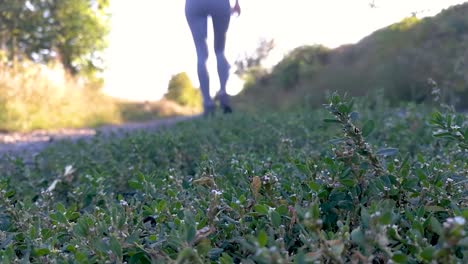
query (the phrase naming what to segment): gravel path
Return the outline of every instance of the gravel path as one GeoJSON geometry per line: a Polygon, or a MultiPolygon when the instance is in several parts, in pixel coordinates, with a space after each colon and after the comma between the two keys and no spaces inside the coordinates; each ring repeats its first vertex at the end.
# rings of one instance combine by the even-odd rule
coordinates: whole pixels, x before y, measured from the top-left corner
{"type": "Polygon", "coordinates": [[[117,134],[123,134],[130,131],[137,130],[154,130],[162,127],[166,127],[174,124],[178,122],[190,120],[198,116],[183,116],[145,122],[133,123],[127,123],[120,125],[109,125],[94,129],[85,128],[83,129],[63,129],[52,131],[41,130],[28,133],[0,133],[0,160],[4,155],[21,156],[26,155],[28,156],[36,154],[51,144],[58,141],[65,140],[75,141],[79,139],[85,139],[93,137],[97,134],[106,135],[113,133],[117,134]]]}

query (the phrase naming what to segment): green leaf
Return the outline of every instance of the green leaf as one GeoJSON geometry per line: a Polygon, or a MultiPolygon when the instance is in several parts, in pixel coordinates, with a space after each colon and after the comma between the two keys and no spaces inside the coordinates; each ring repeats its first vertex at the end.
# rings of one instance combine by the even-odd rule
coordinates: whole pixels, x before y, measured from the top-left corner
{"type": "Polygon", "coordinates": [[[72,253],[75,253],[77,251],[75,247],[72,245],[68,245],[65,247],[66,251],[68,251],[72,253]]]}
{"type": "Polygon", "coordinates": [[[308,184],[309,188],[315,192],[319,192],[320,188],[320,185],[314,181],[310,181],[308,184]]]}
{"type": "Polygon", "coordinates": [[[431,230],[435,233],[439,235],[442,235],[443,231],[443,228],[439,221],[435,218],[436,217],[431,216],[430,221],[431,230]]]}
{"type": "Polygon", "coordinates": [[[157,205],[157,207],[156,207],[159,212],[163,211],[166,207],[167,202],[164,200],[160,200],[157,205]]]}
{"type": "Polygon", "coordinates": [[[334,119],[324,119],[323,122],[328,123],[334,123],[341,124],[342,122],[338,120],[334,119]]]}
{"type": "Polygon", "coordinates": [[[351,240],[358,245],[363,245],[365,241],[364,234],[359,226],[358,228],[354,229],[351,233],[351,240]]]}
{"type": "Polygon", "coordinates": [[[131,256],[129,260],[129,264],[151,264],[151,261],[147,254],[144,253],[146,252],[139,252],[131,256]]]}
{"type": "Polygon", "coordinates": [[[320,208],[318,203],[314,203],[314,204],[310,210],[311,210],[312,217],[315,219],[319,219],[320,217],[320,208]]]}
{"type": "Polygon", "coordinates": [[[174,191],[170,189],[166,191],[168,192],[167,193],[169,197],[173,198],[177,196],[177,193],[174,191]]]}
{"type": "Polygon", "coordinates": [[[420,255],[424,260],[429,261],[433,260],[433,257],[435,250],[433,247],[428,247],[426,248],[422,251],[420,255]]]}
{"type": "MultiPolygon", "coordinates": [[[[208,255],[211,260],[215,261],[219,259],[221,255],[221,254],[225,255],[223,254],[224,250],[225,249],[219,248],[213,248],[208,251],[208,255]]],[[[222,260],[221,261],[222,263],[222,260]]]]}
{"type": "Polygon", "coordinates": [[[55,222],[66,224],[68,221],[64,214],[59,212],[55,213],[53,213],[48,216],[51,218],[51,219],[57,221],[55,222]]]}
{"type": "Polygon", "coordinates": [[[267,215],[269,211],[267,206],[261,204],[257,204],[254,206],[254,210],[257,212],[261,214],[263,214],[267,215]]]}
{"type": "Polygon", "coordinates": [[[279,213],[275,211],[272,211],[270,215],[273,227],[278,228],[281,224],[281,217],[279,213]]]}
{"type": "Polygon", "coordinates": [[[66,210],[63,204],[59,202],[58,204],[57,202],[56,208],[57,212],[64,213],[66,212],[66,210]]]}
{"type": "Polygon", "coordinates": [[[398,153],[398,149],[396,148],[386,148],[378,150],[376,154],[380,156],[393,156],[397,154],[398,153]]]}
{"type": "Polygon", "coordinates": [[[118,240],[113,236],[111,236],[110,239],[110,248],[111,250],[116,256],[119,260],[122,260],[123,256],[122,252],[122,248],[118,240]]]}
{"type": "Polygon", "coordinates": [[[136,176],[138,181],[140,182],[144,182],[146,181],[145,176],[143,173],[139,172],[136,176]]]}
{"type": "Polygon", "coordinates": [[[424,229],[422,225],[423,224],[417,221],[416,221],[412,223],[412,229],[411,231],[412,233],[416,232],[420,233],[417,235],[422,236],[424,233],[424,229]]]}
{"type": "Polygon", "coordinates": [[[442,114],[440,112],[436,111],[437,112],[433,112],[431,117],[432,117],[429,122],[430,124],[435,125],[439,125],[439,126],[443,125],[444,122],[442,114]]]}
{"type": "Polygon", "coordinates": [[[333,105],[338,105],[341,101],[341,97],[337,94],[335,93],[331,96],[330,101],[333,105]]]}
{"type": "Polygon", "coordinates": [[[348,115],[348,113],[349,113],[351,109],[346,105],[342,104],[341,103],[338,107],[338,111],[344,115],[348,115]]]}
{"type": "Polygon", "coordinates": [[[66,216],[69,221],[74,221],[80,217],[80,214],[77,212],[70,212],[69,214],[68,212],[66,216]]]}
{"type": "Polygon", "coordinates": [[[288,214],[288,208],[287,206],[283,204],[284,205],[280,205],[276,210],[281,216],[287,216],[288,214]]]}
{"type": "Polygon", "coordinates": [[[299,163],[297,164],[296,165],[296,166],[300,172],[306,175],[309,175],[310,171],[308,167],[305,164],[299,163]]]}
{"type": "Polygon", "coordinates": [[[259,246],[261,247],[265,247],[267,245],[268,241],[268,237],[267,233],[263,230],[261,230],[258,235],[257,239],[258,239],[259,246]]]}
{"type": "Polygon", "coordinates": [[[46,240],[50,238],[50,236],[51,238],[53,234],[51,230],[46,228],[45,228],[41,230],[41,233],[42,239],[46,240]]]}
{"type": "Polygon", "coordinates": [[[86,237],[87,236],[89,231],[89,227],[84,220],[80,219],[74,227],[74,233],[79,236],[84,237],[86,237]]]}
{"type": "Polygon", "coordinates": [[[399,253],[400,254],[395,254],[393,255],[392,260],[396,262],[397,263],[407,263],[408,259],[407,261],[407,256],[403,254],[399,253]]]}
{"type": "Polygon", "coordinates": [[[416,174],[419,180],[422,181],[427,180],[427,177],[423,170],[419,168],[418,167],[415,171],[416,174]]]}
{"type": "Polygon", "coordinates": [[[375,127],[375,122],[372,120],[368,120],[364,125],[362,129],[362,134],[365,138],[366,137],[371,134],[375,127]]]}
{"type": "Polygon", "coordinates": [[[426,211],[431,212],[443,212],[448,211],[444,208],[439,206],[426,206],[424,207],[426,211]]]}
{"type": "Polygon", "coordinates": [[[464,209],[463,211],[462,209],[462,216],[466,219],[468,219],[468,209],[464,209]]]}
{"type": "Polygon", "coordinates": [[[348,187],[352,187],[356,185],[354,179],[340,179],[339,182],[345,186],[348,187]]]}
{"type": "Polygon", "coordinates": [[[392,216],[391,212],[385,212],[384,214],[380,216],[379,222],[383,225],[390,225],[392,221],[390,220],[392,220],[392,216]]]}
{"type": "Polygon", "coordinates": [[[143,190],[143,185],[138,181],[134,180],[130,180],[128,183],[130,188],[137,190],[143,190]]]}
{"type": "Polygon", "coordinates": [[[87,255],[84,253],[80,251],[76,251],[75,254],[75,259],[76,259],[78,263],[89,263],[89,259],[87,255]]]}
{"type": "Polygon", "coordinates": [[[445,131],[441,132],[437,132],[433,133],[433,136],[439,138],[454,138],[452,134],[452,133],[445,131]]]}
{"type": "Polygon", "coordinates": [[[242,204],[244,204],[245,203],[247,199],[246,199],[245,195],[241,195],[239,198],[239,202],[242,204]]]}
{"type": "Polygon", "coordinates": [[[34,249],[33,254],[33,256],[38,257],[46,256],[46,255],[50,254],[50,250],[47,248],[42,248],[38,249],[34,249]]]}
{"type": "Polygon", "coordinates": [[[233,259],[226,253],[223,253],[219,260],[220,260],[220,263],[223,264],[230,264],[234,263],[233,259]]]}
{"type": "Polygon", "coordinates": [[[196,234],[196,229],[194,225],[186,224],[185,227],[185,238],[186,240],[189,244],[193,242],[195,238],[196,234]]]}
{"type": "Polygon", "coordinates": [[[16,191],[14,190],[9,190],[11,191],[7,191],[5,194],[5,197],[8,198],[12,198],[16,193],[16,191]]]}

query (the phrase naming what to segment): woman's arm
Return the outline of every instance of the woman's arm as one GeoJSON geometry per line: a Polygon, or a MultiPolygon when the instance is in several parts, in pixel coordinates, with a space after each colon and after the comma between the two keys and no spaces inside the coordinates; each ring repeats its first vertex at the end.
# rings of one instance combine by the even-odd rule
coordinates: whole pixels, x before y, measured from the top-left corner
{"type": "Polygon", "coordinates": [[[241,12],[240,3],[239,5],[239,0],[236,0],[235,3],[235,4],[232,8],[231,12],[233,13],[231,14],[237,13],[238,17],[239,16],[241,12]]]}

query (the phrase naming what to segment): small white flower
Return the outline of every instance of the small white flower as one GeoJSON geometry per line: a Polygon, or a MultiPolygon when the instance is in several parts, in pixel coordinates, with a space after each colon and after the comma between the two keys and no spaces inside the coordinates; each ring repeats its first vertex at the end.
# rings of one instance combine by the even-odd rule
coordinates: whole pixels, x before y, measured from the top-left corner
{"type": "Polygon", "coordinates": [[[128,203],[124,200],[120,200],[120,205],[123,206],[128,206],[128,203]]]}
{"type": "Polygon", "coordinates": [[[454,219],[454,222],[458,224],[459,225],[465,225],[466,221],[464,218],[460,216],[456,216],[454,219]]]}
{"type": "Polygon", "coordinates": [[[211,193],[217,196],[222,194],[222,191],[214,190],[212,190],[211,193]]]}
{"type": "Polygon", "coordinates": [[[67,165],[65,168],[64,175],[69,175],[73,173],[75,171],[72,165],[67,165]]]}

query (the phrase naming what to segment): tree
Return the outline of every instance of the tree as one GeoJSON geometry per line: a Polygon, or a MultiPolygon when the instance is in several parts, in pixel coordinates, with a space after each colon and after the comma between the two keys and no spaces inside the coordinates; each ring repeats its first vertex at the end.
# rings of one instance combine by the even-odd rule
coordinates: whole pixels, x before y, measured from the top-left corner
{"type": "Polygon", "coordinates": [[[54,34],[52,46],[55,48],[59,58],[62,63],[71,73],[75,74],[81,72],[88,75],[92,75],[95,71],[102,70],[100,65],[103,64],[102,58],[100,52],[106,48],[107,44],[105,37],[108,33],[108,18],[105,14],[105,9],[108,5],[108,0],[101,1],[91,0],[69,0],[67,1],[55,0],[55,5],[52,11],[52,15],[55,19],[53,24],[54,34]]]}
{"type": "Polygon", "coordinates": [[[201,94],[199,89],[195,89],[189,77],[185,72],[182,72],[172,76],[171,80],[169,81],[168,90],[164,97],[169,100],[173,101],[183,106],[185,106],[197,108],[201,106],[201,94]]]}
{"type": "Polygon", "coordinates": [[[109,18],[107,11],[109,0],[3,0],[0,9],[0,48],[13,63],[19,60],[28,59],[41,63],[46,63],[52,60],[59,60],[69,72],[74,75],[81,74],[91,77],[98,71],[103,70],[102,51],[107,47],[106,38],[109,28],[109,18]]]}
{"type": "Polygon", "coordinates": [[[268,39],[261,39],[258,44],[258,45],[253,54],[243,54],[245,55],[234,62],[236,69],[235,74],[242,78],[253,73],[257,71],[261,68],[262,62],[268,57],[270,53],[275,47],[275,43],[274,39],[266,40],[268,39]]]}

